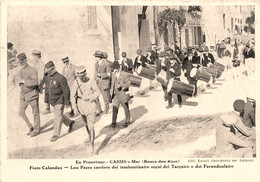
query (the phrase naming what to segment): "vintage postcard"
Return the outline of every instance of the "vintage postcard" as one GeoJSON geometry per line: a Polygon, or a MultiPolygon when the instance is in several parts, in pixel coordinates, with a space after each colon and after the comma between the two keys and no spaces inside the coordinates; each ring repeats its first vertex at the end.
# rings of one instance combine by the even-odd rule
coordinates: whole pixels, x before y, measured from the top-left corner
{"type": "Polygon", "coordinates": [[[259,106],[259,66],[257,49],[259,37],[258,27],[259,5],[258,1],[217,1],[184,1],[16,1],[6,0],[1,2],[1,176],[1,181],[72,181],[94,180],[99,181],[156,181],[160,180],[191,181],[260,181],[259,172],[259,106]]]}

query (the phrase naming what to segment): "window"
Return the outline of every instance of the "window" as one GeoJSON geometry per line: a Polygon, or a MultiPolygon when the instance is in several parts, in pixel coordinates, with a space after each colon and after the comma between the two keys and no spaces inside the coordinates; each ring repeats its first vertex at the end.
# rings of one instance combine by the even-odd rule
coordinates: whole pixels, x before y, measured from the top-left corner
{"type": "Polygon", "coordinates": [[[91,29],[97,29],[97,20],[96,7],[94,6],[89,6],[87,7],[88,15],[88,28],[91,29]]]}

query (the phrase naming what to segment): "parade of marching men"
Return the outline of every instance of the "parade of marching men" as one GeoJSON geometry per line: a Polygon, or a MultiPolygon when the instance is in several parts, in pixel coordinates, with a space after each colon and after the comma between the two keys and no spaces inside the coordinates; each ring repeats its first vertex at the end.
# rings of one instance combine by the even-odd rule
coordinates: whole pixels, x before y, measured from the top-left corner
{"type": "MultiPolygon", "coordinates": [[[[255,130],[256,124],[255,115],[256,109],[255,80],[256,74],[254,24],[254,6],[177,6],[88,6],[84,7],[56,7],[55,11],[50,7],[39,7],[21,10],[10,6],[8,21],[7,63],[8,67],[8,126],[8,136],[11,142],[9,150],[11,156],[15,158],[31,158],[22,151],[28,148],[43,147],[50,147],[54,154],[57,149],[67,148],[84,143],[83,152],[88,156],[109,150],[109,146],[124,136],[133,132],[137,132],[137,128],[148,122],[150,127],[154,127],[153,122],[172,120],[172,127],[176,127],[168,137],[176,138],[175,131],[181,128],[173,121],[179,117],[188,117],[182,121],[183,128],[187,127],[186,122],[194,129],[190,133],[197,133],[196,124],[189,122],[189,118],[202,117],[211,117],[215,118],[209,129],[206,122],[202,127],[207,131],[214,131],[214,140],[208,144],[209,149],[213,147],[214,151],[212,157],[255,157],[255,130]],[[12,139],[20,137],[19,144],[15,144],[12,139]],[[36,16],[31,17],[29,11],[36,16]]],[[[165,140],[164,133],[157,135],[154,129],[154,135],[150,140],[160,148],[160,141],[165,140]]],[[[135,145],[136,137],[130,138],[118,144],[116,148],[120,148],[124,144],[135,145]]],[[[32,158],[37,156],[37,152],[30,153],[32,158]]],[[[187,132],[184,128],[183,133],[187,132]]]]}

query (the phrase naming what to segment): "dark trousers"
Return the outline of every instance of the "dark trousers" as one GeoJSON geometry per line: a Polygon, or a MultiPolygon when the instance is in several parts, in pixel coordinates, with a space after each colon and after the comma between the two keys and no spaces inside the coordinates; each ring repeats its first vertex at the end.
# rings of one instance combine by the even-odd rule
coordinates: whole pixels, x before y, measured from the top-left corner
{"type": "Polygon", "coordinates": [[[128,102],[125,103],[119,102],[117,97],[116,94],[113,102],[113,108],[112,119],[112,123],[116,123],[118,112],[119,105],[121,104],[124,110],[125,116],[125,120],[126,124],[128,122],[130,122],[130,113],[129,106],[128,102]]]}
{"type": "MultiPolygon", "coordinates": [[[[167,93],[167,88],[164,86],[162,86],[164,92],[164,96],[165,100],[167,100],[169,105],[173,104],[172,103],[172,95],[174,94],[170,93],[167,93]]],[[[178,104],[182,104],[182,96],[178,94],[177,93],[178,104]]]]}

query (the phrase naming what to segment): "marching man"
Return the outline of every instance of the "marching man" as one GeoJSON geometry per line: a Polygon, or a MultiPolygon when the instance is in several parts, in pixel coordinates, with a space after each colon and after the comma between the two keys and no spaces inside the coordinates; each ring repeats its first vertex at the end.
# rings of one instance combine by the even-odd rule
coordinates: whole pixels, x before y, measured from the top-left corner
{"type": "Polygon", "coordinates": [[[129,105],[128,103],[130,99],[129,91],[130,81],[126,73],[120,71],[120,66],[118,62],[116,61],[113,63],[114,71],[112,75],[111,95],[111,97],[113,100],[113,104],[112,123],[112,127],[115,127],[118,113],[119,105],[121,104],[124,110],[125,114],[125,126],[127,127],[130,123],[130,114],[129,105]]]}
{"type": "Polygon", "coordinates": [[[92,80],[88,77],[87,76],[86,68],[84,66],[80,66],[76,68],[76,72],[77,78],[72,87],[71,93],[71,97],[75,97],[74,102],[72,102],[72,106],[73,106],[75,112],[77,112],[78,111],[81,116],[83,120],[87,125],[86,124],[86,129],[89,136],[92,148],[91,152],[94,153],[94,141],[95,137],[94,124],[96,112],[96,101],[100,94],[99,88],[98,87],[94,80],[92,80]]]}

